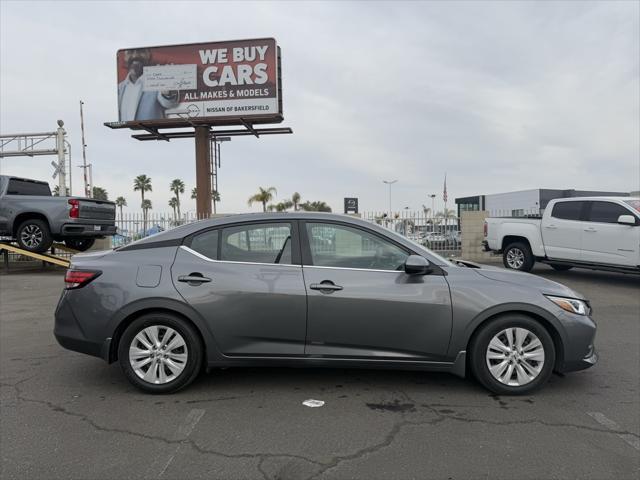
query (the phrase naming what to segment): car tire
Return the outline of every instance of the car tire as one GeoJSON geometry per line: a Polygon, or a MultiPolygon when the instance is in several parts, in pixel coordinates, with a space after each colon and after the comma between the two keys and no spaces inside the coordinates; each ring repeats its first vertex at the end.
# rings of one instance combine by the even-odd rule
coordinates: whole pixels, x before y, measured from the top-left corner
{"type": "Polygon", "coordinates": [[[173,393],[189,385],[198,375],[202,367],[204,351],[199,334],[189,322],[178,316],[166,313],[148,313],[134,320],[125,330],[120,340],[118,348],[118,357],[120,365],[127,379],[136,387],[148,393],[160,394],[173,393]],[[164,344],[165,349],[160,348],[164,344]]]}
{"type": "Polygon", "coordinates": [[[570,265],[556,264],[550,264],[550,265],[554,270],[559,271],[567,271],[573,268],[574,267],[570,265]]]}
{"type": "Polygon", "coordinates": [[[53,240],[49,227],[46,221],[39,219],[30,219],[22,222],[18,227],[16,231],[16,241],[21,248],[30,252],[39,253],[44,253],[51,247],[53,240]]]}
{"type": "Polygon", "coordinates": [[[535,262],[535,259],[528,244],[521,242],[514,242],[506,247],[503,252],[503,263],[505,268],[525,272],[531,271],[535,262]]]}
{"type": "Polygon", "coordinates": [[[474,337],[470,346],[470,368],[475,378],[486,388],[495,394],[506,395],[522,395],[529,394],[543,386],[547,382],[553,371],[556,357],[554,342],[546,328],[539,322],[528,316],[512,314],[500,317],[483,325],[474,337]],[[513,349],[509,348],[509,335],[511,335],[513,349]],[[507,347],[509,353],[503,351],[501,347],[507,347]]]}
{"type": "Polygon", "coordinates": [[[64,240],[65,245],[70,248],[77,250],[81,252],[87,251],[89,249],[93,246],[95,242],[95,238],[70,238],[64,240]]]}

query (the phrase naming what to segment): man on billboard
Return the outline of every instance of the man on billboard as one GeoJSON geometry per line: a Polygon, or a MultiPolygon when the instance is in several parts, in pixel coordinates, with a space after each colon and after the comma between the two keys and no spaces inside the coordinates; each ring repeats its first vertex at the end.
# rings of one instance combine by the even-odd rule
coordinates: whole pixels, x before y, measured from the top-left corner
{"type": "Polygon", "coordinates": [[[119,121],[152,120],[165,118],[165,110],[178,106],[179,95],[178,91],[145,91],[143,75],[145,66],[150,64],[151,54],[148,49],[126,51],[125,58],[128,70],[127,77],[118,85],[119,121]]]}

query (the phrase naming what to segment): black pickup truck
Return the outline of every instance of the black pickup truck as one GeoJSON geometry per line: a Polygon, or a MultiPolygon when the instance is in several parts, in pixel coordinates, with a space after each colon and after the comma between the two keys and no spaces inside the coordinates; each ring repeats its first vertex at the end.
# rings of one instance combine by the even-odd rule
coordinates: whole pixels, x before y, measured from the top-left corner
{"type": "Polygon", "coordinates": [[[32,252],[41,253],[49,249],[54,241],[63,241],[68,247],[83,251],[89,249],[97,239],[116,234],[115,218],[116,208],[114,202],[77,197],[65,197],[53,196],[47,182],[9,176],[0,176],[0,237],[8,237],[15,240],[21,248],[32,252]]]}

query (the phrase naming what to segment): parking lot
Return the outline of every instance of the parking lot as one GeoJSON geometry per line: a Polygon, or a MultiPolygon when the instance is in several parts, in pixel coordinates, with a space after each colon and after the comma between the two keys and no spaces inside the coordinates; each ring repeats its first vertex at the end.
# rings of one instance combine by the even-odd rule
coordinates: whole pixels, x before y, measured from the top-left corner
{"type": "Polygon", "coordinates": [[[590,297],[599,329],[597,339],[600,361],[594,368],[562,377],[554,375],[544,390],[528,397],[501,397],[490,394],[474,382],[443,374],[373,370],[315,369],[229,369],[205,374],[186,390],[174,395],[154,396],[139,393],[121,375],[118,364],[108,366],[101,360],[63,350],[53,338],[53,312],[62,287],[62,271],[11,273],[0,276],[1,453],[3,479],[48,478],[196,478],[219,479],[251,478],[280,479],[340,478],[390,479],[431,478],[453,479],[468,478],[638,478],[640,461],[640,277],[578,270],[558,272],[539,264],[533,272],[566,284],[590,297]],[[321,408],[308,408],[301,403],[309,398],[326,402],[321,408]]]}

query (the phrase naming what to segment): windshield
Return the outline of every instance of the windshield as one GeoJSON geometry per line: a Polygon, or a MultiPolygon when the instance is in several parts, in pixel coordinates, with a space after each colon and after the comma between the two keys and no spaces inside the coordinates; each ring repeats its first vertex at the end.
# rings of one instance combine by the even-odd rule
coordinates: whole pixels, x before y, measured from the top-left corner
{"type": "Polygon", "coordinates": [[[640,213],[640,199],[631,199],[627,200],[624,200],[624,204],[625,203],[635,210],[638,213],[640,213]]]}

